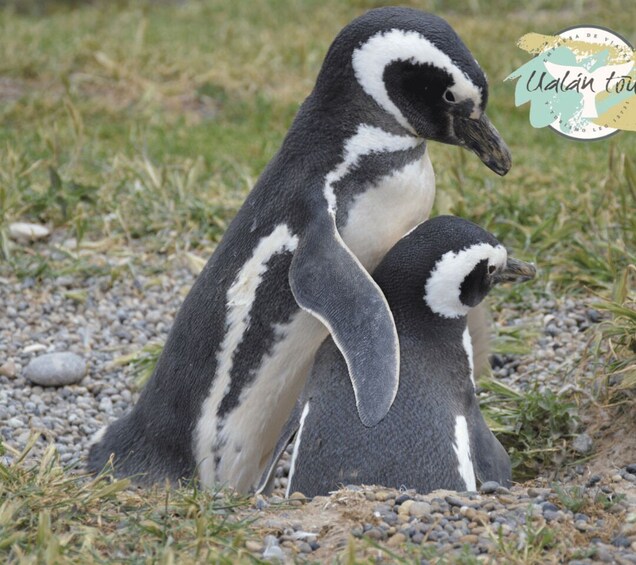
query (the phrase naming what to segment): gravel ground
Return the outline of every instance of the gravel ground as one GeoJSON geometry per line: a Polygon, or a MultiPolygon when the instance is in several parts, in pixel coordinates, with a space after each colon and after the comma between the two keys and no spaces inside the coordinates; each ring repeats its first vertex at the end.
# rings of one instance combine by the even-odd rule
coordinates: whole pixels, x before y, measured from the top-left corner
{"type": "MultiPolygon", "coordinates": [[[[5,308],[0,314],[0,433],[5,443],[20,449],[34,430],[42,434],[30,456],[37,458],[50,440],[54,442],[65,465],[80,467],[93,433],[128,410],[138,395],[129,369],[116,362],[123,356],[137,351],[146,343],[164,341],[177,309],[195,277],[191,270],[176,260],[162,262],[154,259],[157,274],[126,274],[113,282],[109,276],[81,279],[65,276],[39,282],[29,279],[20,281],[10,275],[0,278],[0,302],[5,308]],[[25,376],[25,369],[32,359],[48,352],[74,352],[87,362],[87,374],[79,383],[57,387],[44,387],[32,384],[25,376]]],[[[284,459],[277,473],[277,496],[253,499],[258,526],[263,530],[263,543],[249,542],[249,550],[266,557],[323,559],[346,546],[351,536],[383,542],[386,547],[405,551],[407,541],[441,553],[486,555],[496,546],[514,552],[527,537],[557,526],[560,540],[563,535],[575,545],[568,557],[572,563],[605,562],[636,563],[636,467],[626,467],[635,461],[603,461],[601,467],[579,466],[562,480],[581,487],[582,510],[570,511],[552,487],[539,478],[533,487],[517,486],[509,490],[491,485],[482,494],[438,492],[423,496],[415,493],[351,487],[326,498],[319,497],[308,503],[297,493],[294,500],[285,501],[279,496],[285,486],[288,461],[284,459]]],[[[583,301],[541,299],[522,315],[505,307],[497,322],[510,325],[521,323],[537,330],[536,350],[525,356],[494,356],[494,374],[504,382],[522,389],[536,382],[556,390],[580,386],[580,379],[591,375],[593,367],[579,362],[590,340],[585,329],[601,320],[599,313],[583,301]]],[[[592,450],[592,443],[581,437],[581,453],[592,450]]],[[[152,273],[149,263],[138,272],[152,273]]],[[[369,545],[370,556],[380,551],[369,545]]]]}
{"type": "Polygon", "coordinates": [[[494,483],[485,483],[480,493],[461,493],[438,491],[424,495],[409,491],[386,490],[375,487],[347,487],[327,497],[316,497],[308,504],[298,492],[288,501],[276,496],[255,501],[257,524],[263,531],[263,543],[252,543],[248,548],[266,557],[278,557],[289,560],[303,558],[325,561],[348,546],[351,537],[368,539],[366,550],[357,551],[374,560],[394,561],[395,557],[386,551],[433,557],[443,556],[452,563],[470,556],[487,559],[490,554],[499,562],[546,563],[556,562],[578,564],[599,562],[627,564],[636,563],[636,476],[623,469],[612,476],[595,475],[587,478],[579,488],[576,500],[580,508],[570,501],[569,510],[555,489],[538,480],[536,486],[516,486],[509,490],[494,483]],[[538,549],[536,555],[525,553],[524,547],[529,540],[538,549]],[[373,543],[381,542],[384,549],[374,548],[373,543]]]}
{"type": "Polygon", "coordinates": [[[23,447],[32,431],[41,432],[42,437],[32,453],[37,457],[50,439],[54,441],[64,463],[80,465],[86,455],[89,442],[94,433],[129,409],[137,395],[134,379],[126,368],[118,365],[117,360],[124,356],[138,351],[149,342],[161,343],[165,340],[175,314],[195,276],[186,268],[164,264],[165,274],[131,276],[112,283],[110,277],[96,277],[81,281],[67,275],[37,283],[32,279],[19,280],[12,278],[0,278],[0,304],[7,305],[0,316],[0,432],[4,442],[17,448],[23,447]],[[31,360],[47,352],[74,352],[87,361],[88,373],[78,384],[59,387],[45,387],[34,385],[24,376],[24,370],[31,360]]]}

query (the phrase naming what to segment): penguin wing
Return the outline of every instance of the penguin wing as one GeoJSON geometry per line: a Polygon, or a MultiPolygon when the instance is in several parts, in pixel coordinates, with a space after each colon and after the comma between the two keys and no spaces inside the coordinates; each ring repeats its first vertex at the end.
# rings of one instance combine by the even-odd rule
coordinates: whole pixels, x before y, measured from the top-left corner
{"type": "Polygon", "coordinates": [[[301,239],[292,261],[289,274],[290,286],[298,305],[321,321],[328,329],[334,341],[345,359],[355,395],[357,408],[360,419],[365,426],[370,427],[380,422],[388,413],[397,392],[399,377],[399,345],[394,320],[385,297],[376,283],[344,242],[337,230],[334,214],[326,210],[311,221],[301,239]]]}

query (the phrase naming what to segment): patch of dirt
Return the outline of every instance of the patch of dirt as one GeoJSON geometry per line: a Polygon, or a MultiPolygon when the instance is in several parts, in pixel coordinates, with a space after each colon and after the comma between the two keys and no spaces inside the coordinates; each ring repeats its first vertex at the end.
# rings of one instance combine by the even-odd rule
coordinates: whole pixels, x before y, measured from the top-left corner
{"type": "Polygon", "coordinates": [[[363,492],[344,490],[333,493],[330,497],[316,497],[306,503],[299,501],[286,501],[279,505],[272,505],[260,515],[254,526],[261,530],[264,536],[271,534],[278,537],[289,529],[299,532],[313,533],[319,538],[320,548],[311,554],[312,559],[316,559],[321,562],[330,560],[348,545],[351,535],[351,530],[363,523],[373,522],[377,520],[373,515],[373,508],[378,502],[369,501],[363,492]],[[299,504],[295,508],[292,504],[299,504]]]}
{"type": "Polygon", "coordinates": [[[600,409],[593,422],[588,429],[588,433],[594,440],[594,452],[592,460],[587,464],[590,474],[598,474],[611,469],[619,469],[627,465],[636,463],[636,402],[631,398],[627,403],[619,407],[600,409]]]}
{"type": "Polygon", "coordinates": [[[6,103],[13,102],[20,99],[26,92],[27,88],[23,81],[21,81],[8,77],[0,77],[0,103],[6,103]]]}

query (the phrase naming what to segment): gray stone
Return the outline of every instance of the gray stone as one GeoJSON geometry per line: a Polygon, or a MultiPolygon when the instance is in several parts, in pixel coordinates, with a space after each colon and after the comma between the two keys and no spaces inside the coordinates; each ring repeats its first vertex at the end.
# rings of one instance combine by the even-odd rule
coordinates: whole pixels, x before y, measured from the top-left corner
{"type": "Polygon", "coordinates": [[[398,522],[398,515],[394,512],[390,512],[386,513],[380,514],[384,522],[390,526],[395,526],[398,522]]]}
{"type": "Polygon", "coordinates": [[[612,540],[612,545],[619,547],[626,548],[630,547],[631,543],[627,537],[622,535],[618,536],[612,540]]]}
{"type": "Polygon", "coordinates": [[[366,536],[374,540],[379,541],[386,539],[387,535],[387,533],[379,528],[374,528],[369,529],[365,534],[366,536]]]}
{"type": "Polygon", "coordinates": [[[474,508],[479,506],[479,504],[465,497],[449,495],[445,497],[445,501],[450,505],[460,507],[465,506],[474,508]]]}
{"type": "Polygon", "coordinates": [[[284,561],[285,555],[283,551],[279,545],[278,541],[276,537],[272,535],[267,535],[264,540],[266,548],[263,552],[263,558],[268,559],[279,560],[284,561]]]}
{"type": "Polygon", "coordinates": [[[589,517],[587,515],[580,513],[575,513],[574,516],[575,521],[580,521],[587,522],[589,521],[589,517]]]}
{"type": "Polygon", "coordinates": [[[9,427],[16,429],[18,429],[24,427],[24,423],[18,418],[14,417],[9,419],[6,423],[9,427]]]}
{"type": "Polygon", "coordinates": [[[31,360],[25,369],[24,374],[27,379],[33,383],[43,386],[61,386],[78,383],[85,376],[87,369],[86,361],[74,353],[68,352],[58,352],[42,355],[31,360]]]}
{"type": "Polygon", "coordinates": [[[431,506],[429,503],[421,501],[415,501],[410,505],[409,510],[409,515],[417,518],[421,518],[431,513],[431,506]]]}
{"type": "Polygon", "coordinates": [[[575,452],[582,454],[587,454],[591,452],[593,445],[593,440],[587,433],[583,433],[576,436],[572,443],[572,447],[575,452]]]}
{"type": "Polygon", "coordinates": [[[309,543],[302,541],[297,543],[298,550],[302,553],[311,553],[312,549],[309,543]]]}
{"type": "Polygon", "coordinates": [[[494,481],[488,481],[484,483],[483,483],[478,491],[484,494],[490,494],[495,493],[500,486],[501,486],[498,482],[494,481]]]}
{"type": "Polygon", "coordinates": [[[407,494],[401,494],[395,499],[395,503],[396,505],[400,505],[408,500],[410,500],[413,498],[407,494]]]}
{"type": "Polygon", "coordinates": [[[598,547],[594,556],[597,560],[602,562],[609,563],[613,562],[614,560],[611,552],[606,549],[607,548],[602,547],[598,547]]]}

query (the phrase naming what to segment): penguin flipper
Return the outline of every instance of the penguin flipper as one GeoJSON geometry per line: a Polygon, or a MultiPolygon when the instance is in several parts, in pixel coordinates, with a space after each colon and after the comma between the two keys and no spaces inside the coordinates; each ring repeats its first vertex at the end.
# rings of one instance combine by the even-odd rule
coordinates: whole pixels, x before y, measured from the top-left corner
{"type": "Polygon", "coordinates": [[[292,412],[285,425],[265,470],[255,487],[255,494],[261,494],[270,495],[274,487],[275,472],[278,462],[294,435],[298,430],[304,401],[300,398],[296,403],[292,412]]]}
{"type": "Polygon", "coordinates": [[[329,330],[332,337],[345,359],[354,390],[359,418],[366,427],[375,426],[387,415],[397,392],[399,377],[399,343],[393,317],[383,293],[359,261],[346,245],[337,230],[334,215],[326,211],[311,221],[301,239],[291,264],[289,275],[290,286],[298,305],[321,321],[329,330]]]}

